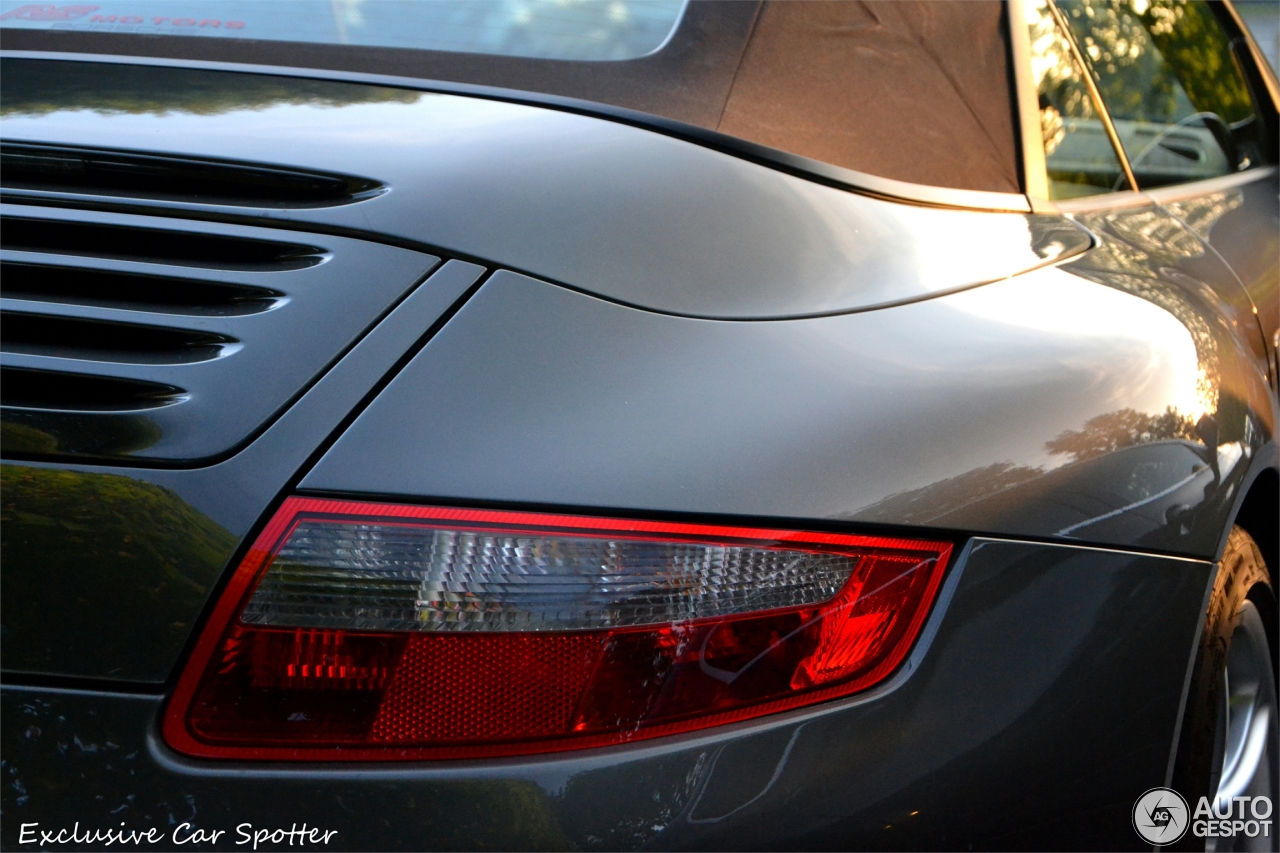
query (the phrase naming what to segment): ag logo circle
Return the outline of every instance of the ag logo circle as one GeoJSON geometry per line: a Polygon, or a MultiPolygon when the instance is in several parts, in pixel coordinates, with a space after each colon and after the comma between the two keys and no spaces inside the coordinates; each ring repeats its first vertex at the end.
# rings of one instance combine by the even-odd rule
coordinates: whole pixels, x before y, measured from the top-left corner
{"type": "Polygon", "coordinates": [[[1185,833],[1189,824],[1189,815],[1187,803],[1181,795],[1169,788],[1158,787],[1146,791],[1135,803],[1132,813],[1132,821],[1135,831],[1147,842],[1154,845],[1167,845],[1178,841],[1185,833]]]}

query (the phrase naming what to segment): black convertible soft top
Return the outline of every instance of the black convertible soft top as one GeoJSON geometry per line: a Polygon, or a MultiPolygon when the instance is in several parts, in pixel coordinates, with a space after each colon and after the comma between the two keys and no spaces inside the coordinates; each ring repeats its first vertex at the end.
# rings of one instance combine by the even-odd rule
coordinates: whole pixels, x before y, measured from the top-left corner
{"type": "Polygon", "coordinates": [[[1020,192],[1013,88],[1005,4],[997,0],[814,0],[807,2],[749,2],[745,0],[692,0],[672,38],[659,51],[640,58],[618,61],[577,61],[350,45],[98,32],[5,29],[4,47],[240,62],[385,74],[506,88],[586,100],[662,116],[838,166],[898,180],[943,187],[1013,193],[1020,192]]]}

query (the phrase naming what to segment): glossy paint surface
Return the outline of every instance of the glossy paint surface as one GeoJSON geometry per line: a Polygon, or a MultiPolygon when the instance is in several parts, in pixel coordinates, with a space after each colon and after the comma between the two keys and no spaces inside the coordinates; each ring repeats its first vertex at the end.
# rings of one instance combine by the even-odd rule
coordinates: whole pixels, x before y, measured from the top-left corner
{"type": "Polygon", "coordinates": [[[222,463],[188,471],[10,462],[3,465],[4,507],[0,522],[0,545],[5,671],[157,683],[164,681],[238,543],[310,456],[359,401],[472,285],[483,269],[454,260],[418,288],[249,447],[222,463]]]}
{"type": "Polygon", "coordinates": [[[323,210],[241,210],[241,215],[369,231],[520,270],[618,301],[667,313],[730,318],[759,318],[839,312],[913,299],[998,279],[1087,248],[1087,235],[1057,217],[948,211],[893,203],[822,185],[653,132],[568,113],[481,99],[334,83],[157,68],[61,63],[58,72],[43,72],[50,62],[5,60],[4,138],[265,162],[369,176],[392,190],[362,203],[323,210]],[[84,94],[98,84],[124,92],[109,99],[84,94]]]}
{"type": "Polygon", "coordinates": [[[3,707],[0,841],[11,847],[21,823],[224,828],[306,821],[341,833],[331,848],[1044,848],[1109,848],[1137,841],[1128,820],[1135,796],[1168,780],[1178,708],[1215,558],[1245,490],[1261,470],[1277,468],[1277,400],[1268,386],[1248,264],[1187,208],[1168,200],[1068,217],[918,208],[829,187],[654,132],[586,116],[459,96],[221,72],[44,62],[5,65],[4,138],[224,158],[369,177],[390,191],[334,208],[267,208],[6,190],[5,202],[108,218],[168,216],[185,228],[243,229],[376,246],[345,284],[410,288],[387,258],[441,258],[442,265],[339,358],[242,448],[188,468],[58,461],[46,454],[9,455],[3,466],[3,707]],[[457,505],[948,539],[963,551],[911,656],[890,682],[865,695],[731,727],[557,758],[337,768],[185,761],[164,748],[156,724],[192,633],[240,550],[287,494],[457,505]]]}
{"type": "Polygon", "coordinates": [[[924,637],[903,672],[884,689],[851,701],[658,743],[548,758],[388,767],[302,768],[188,762],[171,755],[155,739],[158,697],[7,688],[3,693],[3,843],[13,847],[21,821],[39,821],[44,830],[73,823],[171,831],[180,825],[228,831],[221,845],[232,849],[236,824],[272,827],[297,821],[339,831],[329,849],[647,848],[668,849],[967,849],[1115,848],[1140,842],[1128,825],[1133,798],[1165,781],[1183,681],[1211,564],[1078,548],[978,540],[954,570],[924,637]]]}
{"type": "Polygon", "coordinates": [[[189,224],[167,218],[128,216],[3,204],[6,222],[102,224],[137,230],[118,232],[126,255],[131,233],[158,233],[175,242],[187,234],[214,234],[240,240],[273,240],[316,249],[313,265],[260,270],[197,266],[178,259],[87,257],[73,251],[1,251],[0,259],[34,266],[38,272],[55,266],[83,274],[96,271],[177,278],[171,285],[178,290],[184,281],[254,287],[279,295],[266,310],[235,316],[201,316],[136,310],[135,306],[79,304],[46,300],[30,295],[0,300],[6,318],[75,321],[90,329],[131,327],[134,339],[148,332],[214,335],[229,342],[218,352],[185,363],[170,352],[117,354],[75,349],[74,339],[25,348],[6,340],[0,364],[11,367],[151,382],[183,390],[174,403],[133,411],[68,411],[36,407],[8,408],[3,411],[5,453],[42,457],[120,457],[182,463],[219,456],[242,444],[288,404],[438,263],[440,258],[365,241],[209,223],[189,224]]]}
{"type": "MultiPolygon", "coordinates": [[[[1078,217],[1104,241],[1074,260],[961,293],[878,311],[777,322],[729,322],[722,317],[801,313],[919,296],[1038,263],[1036,228],[1062,258],[1083,247],[1067,237],[1086,233],[1067,219],[915,208],[838,191],[633,127],[513,104],[334,83],[206,72],[121,67],[18,62],[19,97],[6,99],[5,136],[247,159],[288,157],[292,166],[355,173],[387,181],[391,191],[362,202],[321,210],[218,209],[218,217],[288,228],[328,228],[465,249],[604,294],[670,310],[717,313],[722,320],[663,317],[504,271],[415,359],[302,482],[308,490],[552,506],[874,523],[1066,538],[1212,557],[1246,472],[1265,456],[1276,416],[1240,320],[1239,284],[1187,227],[1155,205],[1078,217]],[[86,70],[119,81],[125,94],[104,100],[86,70]]],[[[89,468],[94,476],[120,474],[169,489],[239,539],[322,439],[312,438],[282,456],[267,434],[231,460],[189,472],[89,468]],[[261,479],[250,459],[271,459],[261,479]]],[[[104,675],[105,667],[51,648],[30,658],[11,642],[5,666],[104,675]]],[[[199,218],[213,216],[208,206],[138,202],[132,208],[199,218]]],[[[120,208],[122,201],[43,194],[40,202],[120,208]]],[[[341,392],[353,402],[326,423],[336,425],[374,384],[361,378],[341,392]]],[[[161,678],[160,657],[131,670],[161,678]]],[[[285,419],[309,418],[300,404],[285,419]]]]}
{"type": "Polygon", "coordinates": [[[611,304],[504,271],[495,275],[446,330],[415,358],[302,481],[302,488],[514,502],[904,524],[1132,545],[1212,558],[1244,473],[1274,432],[1273,404],[1267,386],[1200,265],[1210,261],[1212,275],[1230,275],[1188,231],[1154,207],[1115,211],[1086,220],[1104,242],[1077,261],[950,296],[877,312],[770,323],[734,323],[659,316],[611,304]]]}
{"type": "MultiPolygon", "coordinates": [[[[1264,339],[1273,359],[1280,340],[1277,335],[1280,330],[1280,205],[1277,200],[1280,189],[1276,172],[1264,178],[1195,196],[1162,202],[1164,208],[1183,222],[1211,247],[1231,267],[1249,298],[1240,308],[1254,311],[1264,339]]],[[[1273,363],[1272,372],[1276,372],[1278,363],[1273,363]]]]}

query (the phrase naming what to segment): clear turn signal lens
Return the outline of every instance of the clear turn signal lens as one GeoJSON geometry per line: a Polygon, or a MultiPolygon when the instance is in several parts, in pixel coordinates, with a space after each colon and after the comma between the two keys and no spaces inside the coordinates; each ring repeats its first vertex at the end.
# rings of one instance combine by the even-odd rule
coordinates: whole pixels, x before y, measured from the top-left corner
{"type": "Polygon", "coordinates": [[[289,498],[270,521],[227,586],[187,665],[163,721],[164,737],[179,752],[202,757],[274,760],[369,760],[459,758],[535,753],[613,744],[733,722],[844,696],[884,681],[906,657],[934,600],[950,553],[950,543],[797,531],[299,498],[289,498]]]}

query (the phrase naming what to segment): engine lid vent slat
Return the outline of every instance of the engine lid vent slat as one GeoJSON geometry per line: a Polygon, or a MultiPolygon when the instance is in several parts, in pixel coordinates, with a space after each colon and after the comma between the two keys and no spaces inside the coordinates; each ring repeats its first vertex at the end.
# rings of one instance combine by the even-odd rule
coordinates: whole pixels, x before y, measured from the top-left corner
{"type": "Polygon", "coordinates": [[[43,302],[93,306],[145,312],[205,316],[237,316],[263,312],[279,305],[285,294],[279,290],[236,283],[129,273],[88,268],[3,261],[0,265],[0,285],[6,298],[43,302]]]}
{"type": "Polygon", "coordinates": [[[235,338],[222,334],[158,326],[22,312],[4,312],[0,321],[0,351],[89,361],[167,365],[208,361],[231,353],[239,343],[235,338]]]}
{"type": "Polygon", "coordinates": [[[325,251],[319,247],[262,239],[252,239],[187,231],[124,227],[100,223],[18,217],[5,217],[0,226],[0,247],[10,250],[124,260],[213,269],[266,271],[300,269],[317,265],[325,260],[325,251]]]}
{"type": "Polygon", "coordinates": [[[2,367],[0,371],[0,404],[6,407],[26,409],[85,412],[129,412],[160,408],[182,402],[186,397],[185,391],[179,387],[141,380],[10,367],[2,367]]]}
{"type": "Polygon", "coordinates": [[[346,204],[371,198],[385,191],[384,185],[370,179],[265,165],[146,153],[33,143],[10,143],[0,146],[0,185],[3,189],[116,196],[204,204],[283,208],[305,208],[346,204]]]}
{"type": "Polygon", "coordinates": [[[204,464],[234,451],[277,416],[440,262],[439,257],[356,239],[273,228],[93,210],[0,204],[0,362],[3,366],[0,451],[5,457],[139,463],[204,464]]]}

